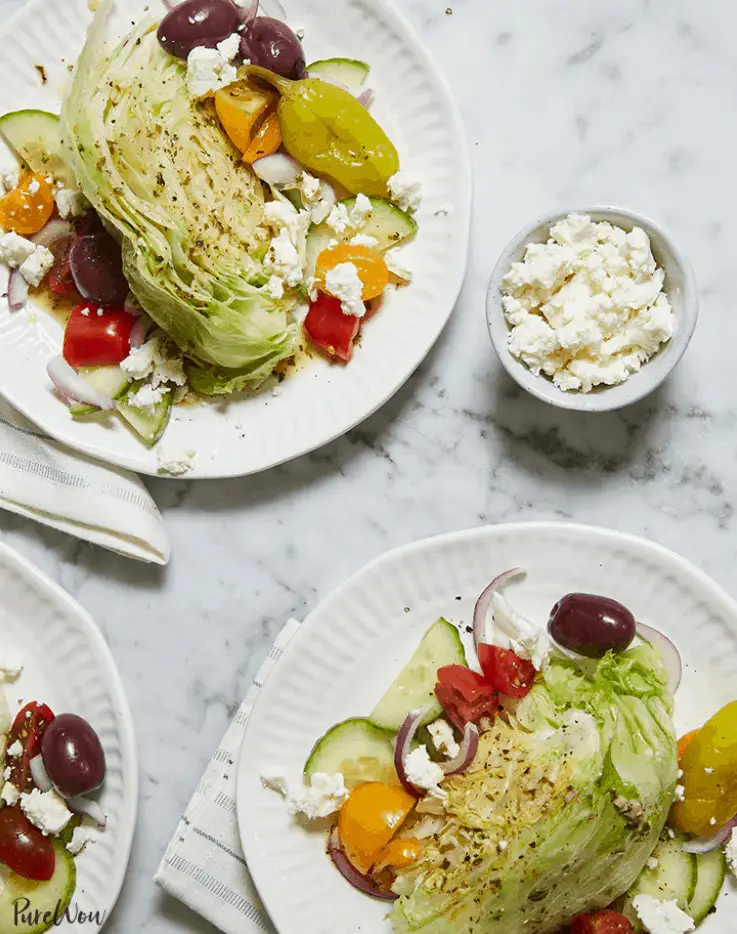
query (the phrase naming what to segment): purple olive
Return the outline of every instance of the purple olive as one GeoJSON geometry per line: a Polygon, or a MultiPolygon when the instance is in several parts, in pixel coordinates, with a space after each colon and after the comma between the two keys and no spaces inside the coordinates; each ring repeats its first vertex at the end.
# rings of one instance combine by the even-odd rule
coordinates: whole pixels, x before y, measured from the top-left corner
{"type": "Polygon", "coordinates": [[[128,284],[123,273],[121,249],[108,233],[103,232],[79,237],[74,243],[69,254],[69,259],[72,276],[79,293],[86,299],[105,305],[123,305],[129,290],[128,284]]]}
{"type": "Polygon", "coordinates": [[[268,17],[257,17],[249,22],[243,30],[240,49],[242,57],[281,76],[297,79],[303,75],[305,66],[304,54],[300,41],[289,27],[278,20],[268,17]]]}
{"type": "Polygon", "coordinates": [[[561,646],[590,658],[601,658],[609,650],[622,651],[630,645],[636,633],[636,622],[634,616],[624,605],[613,599],[592,594],[572,593],[564,596],[554,606],[549,617],[548,630],[553,639],[561,646]]]}
{"type": "Polygon", "coordinates": [[[43,733],[41,748],[43,763],[50,780],[61,794],[66,797],[86,794],[96,789],[103,783],[105,776],[105,756],[100,740],[93,728],[82,718],[73,714],[62,714],[54,718],[43,733]]]}
{"type": "Polygon", "coordinates": [[[238,7],[229,0],[185,0],[170,11],[162,20],[157,31],[157,37],[160,44],[169,54],[179,58],[186,59],[190,51],[196,47],[215,48],[217,44],[237,31],[241,21],[238,7]]]}

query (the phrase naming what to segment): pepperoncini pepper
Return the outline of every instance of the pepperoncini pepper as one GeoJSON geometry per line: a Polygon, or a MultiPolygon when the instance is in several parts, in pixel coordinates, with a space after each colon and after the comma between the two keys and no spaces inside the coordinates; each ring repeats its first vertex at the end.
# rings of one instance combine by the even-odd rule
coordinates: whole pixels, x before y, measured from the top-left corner
{"type": "Polygon", "coordinates": [[[395,147],[377,122],[350,92],[316,78],[292,80],[279,76],[259,66],[246,66],[245,73],[260,78],[274,86],[281,94],[277,110],[284,148],[299,163],[315,173],[333,178],[353,194],[363,193],[375,197],[386,197],[387,182],[399,169],[399,158],[395,147]]]}

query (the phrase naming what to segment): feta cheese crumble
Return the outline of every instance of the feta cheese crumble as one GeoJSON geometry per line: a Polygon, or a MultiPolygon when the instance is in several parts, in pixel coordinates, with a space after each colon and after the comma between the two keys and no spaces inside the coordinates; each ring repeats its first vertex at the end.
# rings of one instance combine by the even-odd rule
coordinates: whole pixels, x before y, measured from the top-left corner
{"type": "Polygon", "coordinates": [[[372,236],[364,234],[355,234],[349,242],[352,245],[363,246],[370,249],[376,248],[379,243],[378,239],[372,236]]]}
{"type": "Polygon", "coordinates": [[[264,289],[268,295],[276,300],[283,298],[284,294],[284,283],[278,276],[272,275],[264,287],[264,289]]]}
{"type": "Polygon", "coordinates": [[[267,789],[278,793],[285,797],[288,797],[288,788],[287,779],[283,769],[276,767],[268,767],[262,771],[260,778],[262,785],[267,789]]]}
{"type": "Polygon", "coordinates": [[[391,274],[405,282],[410,282],[412,279],[412,273],[408,266],[403,261],[401,248],[395,247],[390,249],[385,253],[384,258],[388,269],[391,274]]]}
{"type": "Polygon", "coordinates": [[[37,246],[31,241],[13,232],[9,232],[0,235],[0,261],[14,268],[19,266],[23,263],[32,255],[37,246]]]}
{"type": "Polygon", "coordinates": [[[646,894],[638,894],[633,899],[632,903],[639,918],[649,934],[688,934],[696,928],[693,919],[679,908],[676,901],[660,901],[646,894]]]}
{"type": "Polygon", "coordinates": [[[531,661],[536,671],[544,670],[550,659],[552,648],[552,641],[547,631],[542,630],[532,637],[522,637],[518,640],[510,639],[510,649],[521,658],[531,661]]]}
{"type": "Polygon", "coordinates": [[[365,314],[365,307],[362,297],[363,285],[358,275],[357,267],[353,263],[345,262],[337,265],[328,271],[325,276],[325,291],[341,301],[341,309],[345,314],[361,317],[365,314]]]}
{"type": "Polygon", "coordinates": [[[85,847],[89,843],[93,843],[98,839],[99,832],[91,827],[80,825],[74,829],[72,836],[66,846],[66,849],[73,855],[78,855],[85,847]]]}
{"type": "Polygon", "coordinates": [[[6,169],[3,169],[1,173],[2,177],[2,182],[5,190],[9,192],[13,190],[18,186],[20,178],[20,171],[19,166],[16,165],[6,169]]]}
{"type": "Polygon", "coordinates": [[[187,58],[186,82],[189,95],[192,99],[197,100],[212,94],[217,90],[234,82],[237,77],[237,69],[231,64],[228,55],[230,48],[226,46],[226,55],[222,52],[220,47],[230,42],[231,36],[214,49],[198,46],[192,49],[187,58]]]}
{"type": "Polygon", "coordinates": [[[514,263],[502,281],[502,306],[511,331],[508,338],[509,351],[536,374],[546,373],[560,389],[588,392],[597,384],[613,385],[626,381],[673,335],[674,319],[670,303],[663,292],[664,274],[653,259],[649,238],[639,227],[629,232],[608,223],[595,223],[589,216],[572,214],[552,227],[547,243],[528,243],[522,261],[514,263]]]}
{"type": "Polygon", "coordinates": [[[18,803],[20,796],[20,791],[11,781],[5,781],[5,782],[0,793],[0,799],[8,806],[13,806],[18,803]]]}
{"type": "Polygon", "coordinates": [[[655,870],[659,865],[659,860],[655,857],[652,856],[648,858],[646,865],[649,870],[655,870]]]}
{"type": "Polygon", "coordinates": [[[434,746],[437,751],[449,759],[454,759],[460,753],[460,746],[456,741],[452,728],[448,722],[441,718],[428,725],[428,729],[434,746]]]}
{"type": "Polygon", "coordinates": [[[54,257],[52,252],[48,248],[41,246],[36,246],[33,252],[20,266],[20,272],[25,281],[30,285],[36,287],[40,284],[46,274],[51,268],[54,262],[54,257]]]}
{"type": "Polygon", "coordinates": [[[288,798],[288,808],[291,814],[302,814],[310,819],[314,819],[326,817],[338,811],[348,796],[348,791],[345,786],[343,775],[339,773],[332,774],[316,772],[311,777],[310,785],[302,788],[295,794],[288,798]]]}
{"type": "Polygon", "coordinates": [[[164,398],[169,391],[168,387],[160,386],[154,388],[151,383],[144,383],[136,392],[127,394],[126,403],[132,407],[141,409],[153,416],[155,407],[162,402],[164,398]]]}
{"type": "Polygon", "coordinates": [[[61,832],[72,817],[72,813],[67,807],[62,797],[53,789],[43,793],[35,788],[28,794],[22,794],[20,800],[21,807],[29,821],[33,824],[45,835],[55,836],[61,832]]]}
{"type": "Polygon", "coordinates": [[[404,764],[407,780],[418,788],[428,789],[437,789],[441,791],[438,786],[444,778],[445,774],[438,764],[430,760],[426,745],[419,745],[406,756],[404,764]]]}
{"type": "Polygon", "coordinates": [[[176,451],[163,449],[157,446],[157,468],[158,472],[168,474],[172,476],[182,476],[194,467],[194,452],[176,451]]]}
{"type": "Polygon", "coordinates": [[[299,188],[304,204],[310,204],[318,198],[321,190],[321,180],[305,171],[303,171],[300,180],[300,186],[299,188]]]}
{"type": "Polygon", "coordinates": [[[6,753],[9,757],[13,758],[17,758],[23,755],[23,747],[19,740],[17,740],[7,749],[6,753]]]}
{"type": "Polygon", "coordinates": [[[685,798],[685,788],[682,784],[677,784],[675,788],[675,801],[683,801],[685,798]]]}
{"type": "Polygon", "coordinates": [[[120,364],[121,369],[134,380],[144,379],[150,377],[151,384],[154,389],[166,383],[173,383],[178,386],[184,386],[187,380],[182,357],[171,342],[161,336],[156,336],[148,340],[138,347],[131,349],[129,355],[120,364]]]}
{"type": "Polygon", "coordinates": [[[330,228],[338,234],[342,234],[347,230],[351,223],[350,216],[346,207],[343,203],[337,203],[332,208],[325,222],[330,228]]]}
{"type": "Polygon", "coordinates": [[[60,216],[65,219],[78,216],[85,212],[89,203],[81,191],[75,189],[61,188],[55,193],[55,200],[60,216]]]}
{"type": "Polygon", "coordinates": [[[299,254],[289,235],[288,231],[285,227],[271,242],[263,264],[275,274],[283,279],[291,288],[299,285],[303,278],[302,266],[299,254]]]}
{"type": "Polygon", "coordinates": [[[725,855],[728,866],[733,875],[737,876],[737,831],[733,829],[730,836],[725,845],[724,850],[725,855]]]}
{"type": "Polygon", "coordinates": [[[405,172],[401,170],[389,179],[388,188],[392,199],[400,209],[409,213],[414,213],[418,209],[421,199],[421,184],[413,179],[405,172]]]}
{"type": "Polygon", "coordinates": [[[21,651],[7,649],[0,656],[0,677],[11,680],[18,677],[22,671],[24,666],[24,657],[21,651]]]}

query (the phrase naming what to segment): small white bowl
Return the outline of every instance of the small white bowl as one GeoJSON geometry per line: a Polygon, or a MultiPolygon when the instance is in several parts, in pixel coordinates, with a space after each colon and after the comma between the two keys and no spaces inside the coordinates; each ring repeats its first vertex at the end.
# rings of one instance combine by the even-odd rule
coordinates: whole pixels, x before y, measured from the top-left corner
{"type": "Polygon", "coordinates": [[[549,214],[539,219],[516,235],[504,250],[490,278],[486,302],[487,323],[492,342],[505,369],[519,385],[538,398],[553,405],[566,409],[593,412],[609,411],[629,405],[645,397],[663,382],[681,359],[691,339],[698,317],[698,292],[695,277],[690,264],[677,248],[671,238],[662,228],[646,217],[621,208],[603,206],[549,214]],[[511,329],[503,312],[501,287],[503,278],[513,263],[521,260],[528,242],[546,242],[551,227],[572,213],[588,215],[596,222],[607,221],[628,231],[635,227],[641,227],[649,236],[655,261],[665,272],[664,290],[673,308],[675,323],[673,336],[653,357],[623,383],[613,386],[600,386],[587,393],[561,390],[546,375],[535,376],[526,364],[514,357],[508,349],[508,337],[511,329]]]}

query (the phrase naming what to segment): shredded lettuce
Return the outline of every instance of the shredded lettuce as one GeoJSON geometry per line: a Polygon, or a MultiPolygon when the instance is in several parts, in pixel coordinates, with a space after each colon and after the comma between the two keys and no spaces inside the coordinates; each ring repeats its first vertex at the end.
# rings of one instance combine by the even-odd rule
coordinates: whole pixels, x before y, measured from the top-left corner
{"type": "Polygon", "coordinates": [[[290,313],[297,299],[289,294],[277,301],[263,288],[269,279],[262,262],[272,235],[263,223],[263,186],[223,133],[211,102],[197,103],[188,98],[184,64],[160,49],[153,21],[143,22],[108,53],[105,41],[106,21],[109,10],[107,3],[98,12],[77,65],[74,81],[62,107],[62,134],[78,184],[110,230],[121,242],[126,276],[137,299],[152,318],[193,362],[199,375],[197,388],[204,392],[226,392],[254,386],[271,374],[276,363],[294,353],[298,331],[290,313]]]}
{"type": "Polygon", "coordinates": [[[588,676],[567,660],[553,658],[527,697],[515,704],[482,736],[476,760],[467,772],[442,783],[449,799],[442,825],[428,839],[421,861],[399,875],[394,889],[401,895],[391,915],[397,934],[420,930],[425,934],[542,934],[556,931],[578,913],[605,907],[630,888],[650,855],[667,818],[677,779],[676,744],[666,674],[654,649],[644,644],[618,654],[608,653],[588,676]]]}

